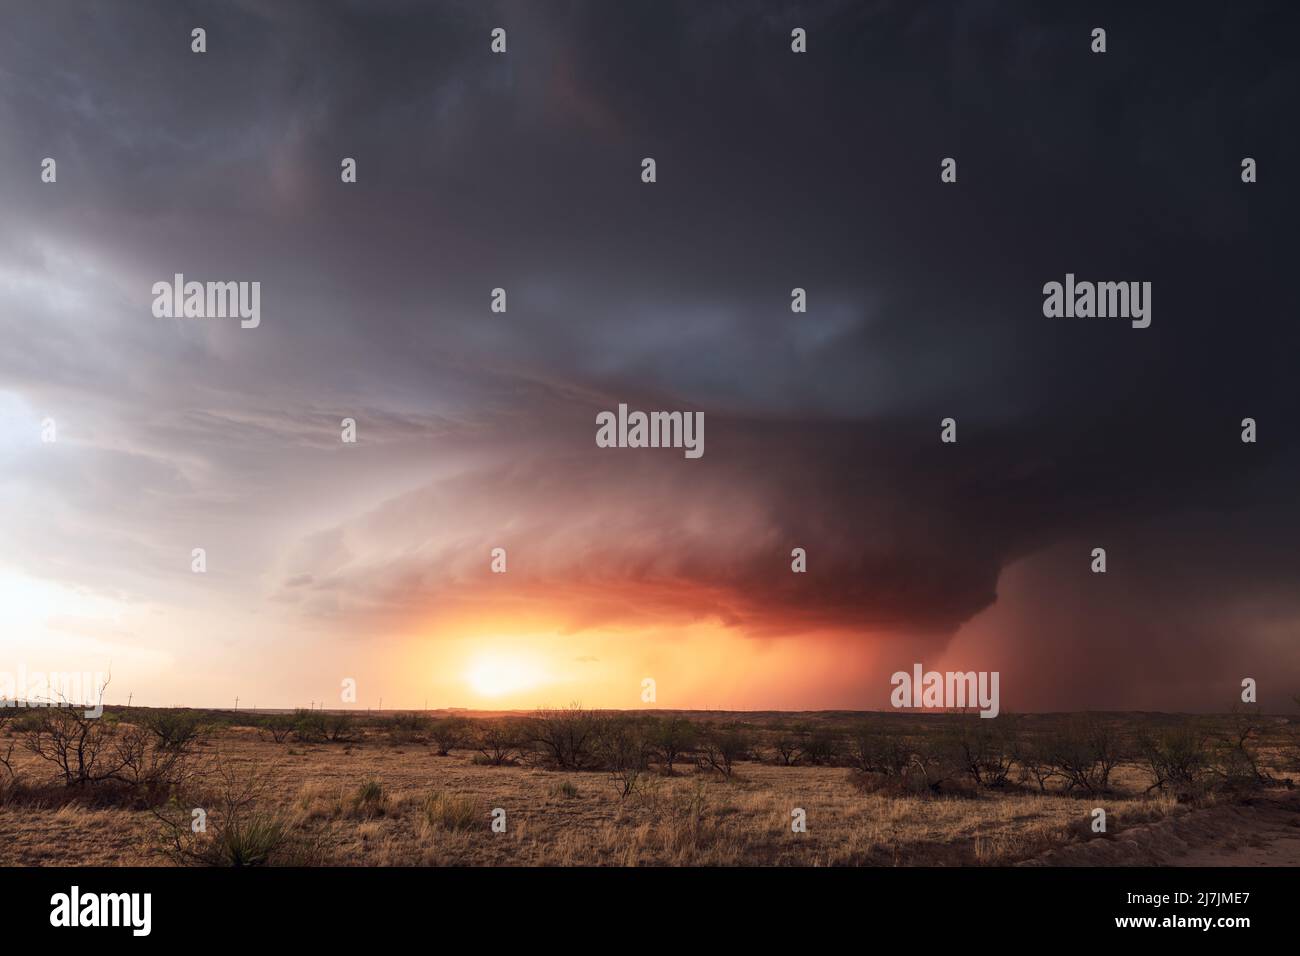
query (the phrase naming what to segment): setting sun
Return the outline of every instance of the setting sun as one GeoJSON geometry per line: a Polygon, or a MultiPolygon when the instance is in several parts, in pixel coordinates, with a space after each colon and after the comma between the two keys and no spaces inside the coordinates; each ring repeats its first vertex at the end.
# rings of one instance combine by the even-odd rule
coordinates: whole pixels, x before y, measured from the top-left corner
{"type": "Polygon", "coordinates": [[[548,680],[545,669],[536,661],[522,655],[497,653],[478,657],[472,661],[465,675],[466,681],[475,692],[486,697],[496,697],[537,686],[548,680]]]}

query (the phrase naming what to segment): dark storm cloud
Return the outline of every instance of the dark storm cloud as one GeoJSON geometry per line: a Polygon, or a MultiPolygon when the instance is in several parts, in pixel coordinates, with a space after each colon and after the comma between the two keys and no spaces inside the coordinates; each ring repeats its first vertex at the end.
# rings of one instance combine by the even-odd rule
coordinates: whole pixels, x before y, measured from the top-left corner
{"type": "MultiPolygon", "coordinates": [[[[1263,544],[1266,529],[1295,522],[1296,437],[1294,244],[1297,68],[1286,5],[1137,12],[1128,5],[857,4],[212,4],[24,5],[21,29],[0,36],[1,226],[0,386],[91,419],[132,458],[86,460],[80,491],[48,476],[56,493],[99,512],[137,486],[153,499],[160,522],[198,513],[213,524],[268,514],[284,498],[344,501],[247,545],[272,594],[323,611],[398,616],[475,592],[484,547],[511,532],[523,594],[566,595],[577,620],[595,622],[640,614],[714,615],[752,630],[898,628],[944,635],[995,601],[1003,568],[1063,540],[1109,542],[1150,520],[1231,509],[1234,532],[1217,543],[1223,567],[1247,563],[1282,596],[1300,560],[1263,544]],[[195,279],[260,279],[265,320],[258,331],[149,322],[149,285],[177,271],[195,279]],[[706,411],[708,451],[700,462],[594,449],[594,412],[618,403],[706,411]],[[1065,275],[1153,282],[1153,324],[1043,318],[1040,287],[1065,275]],[[319,473],[341,414],[357,416],[372,453],[345,491],[319,473]],[[37,163],[59,158],[58,192],[39,187],[37,163]],[[1244,187],[1237,172],[1245,154],[1261,161],[1260,183],[1244,187]],[[510,56],[488,53],[488,29],[510,30],[510,56]],[[788,573],[790,547],[809,548],[810,575],[788,573]],[[809,55],[788,53],[791,26],[809,29],[809,55]],[[940,418],[958,419],[959,444],[938,445],[940,418]],[[1089,54],[1088,31],[1107,27],[1111,52],[1089,54]],[[1244,416],[1260,420],[1259,445],[1236,439],[1244,416]],[[488,313],[488,291],[508,289],[508,316],[488,313]],[[338,183],[342,156],[359,160],[358,185],[338,183]],[[209,54],[189,53],[189,29],[207,27],[209,54]],[[943,156],[958,158],[959,184],[938,183],[943,156]],[[789,313],[791,287],[808,289],[809,314],[789,313]],[[639,183],[641,157],[657,158],[659,182],[639,183]]],[[[1189,594],[1235,582],[1204,561],[1176,575],[1185,541],[1144,552],[1189,594]]],[[[1143,594],[1126,592],[1124,607],[1140,614],[1143,594]]]]}

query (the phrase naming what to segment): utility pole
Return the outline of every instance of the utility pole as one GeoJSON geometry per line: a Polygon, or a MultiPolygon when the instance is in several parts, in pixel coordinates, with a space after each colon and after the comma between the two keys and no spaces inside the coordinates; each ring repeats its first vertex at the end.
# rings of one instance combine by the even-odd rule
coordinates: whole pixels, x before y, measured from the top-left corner
{"type": "Polygon", "coordinates": [[[239,696],[237,695],[235,699],[235,708],[236,712],[238,710],[239,696]]]}
{"type": "Polygon", "coordinates": [[[128,697],[128,706],[127,704],[128,710],[131,706],[131,702],[133,698],[133,692],[131,692],[128,697]]]}

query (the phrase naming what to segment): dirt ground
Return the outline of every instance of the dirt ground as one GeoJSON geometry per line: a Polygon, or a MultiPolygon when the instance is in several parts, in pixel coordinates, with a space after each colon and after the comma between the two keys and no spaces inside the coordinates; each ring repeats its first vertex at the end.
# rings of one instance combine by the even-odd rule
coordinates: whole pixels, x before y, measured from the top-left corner
{"type": "Polygon", "coordinates": [[[1122,831],[1111,840],[1099,839],[1048,851],[1025,865],[1082,866],[1300,866],[1300,791],[1271,792],[1242,802],[1196,810],[1186,814],[1122,831]]]}

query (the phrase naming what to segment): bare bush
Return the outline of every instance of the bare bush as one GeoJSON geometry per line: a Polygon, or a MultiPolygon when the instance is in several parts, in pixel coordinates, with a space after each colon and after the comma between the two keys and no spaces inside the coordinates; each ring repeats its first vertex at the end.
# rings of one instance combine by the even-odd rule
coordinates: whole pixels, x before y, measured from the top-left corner
{"type": "Polygon", "coordinates": [[[1154,779],[1147,792],[1157,789],[1173,791],[1180,799],[1194,796],[1203,788],[1209,765],[1207,747],[1208,739],[1205,733],[1189,723],[1183,723],[1176,727],[1157,732],[1144,732],[1139,736],[1136,749],[1140,760],[1154,779]]]}
{"type": "Polygon", "coordinates": [[[976,786],[994,789],[1006,786],[1014,765],[1014,740],[996,718],[962,717],[948,733],[946,742],[951,757],[976,786]]]}
{"type": "Polygon", "coordinates": [[[625,799],[636,791],[649,767],[652,750],[651,738],[644,722],[634,717],[618,716],[607,721],[598,738],[596,746],[596,758],[607,768],[620,799],[625,799]]]}
{"type": "Polygon", "coordinates": [[[845,748],[845,741],[842,735],[827,727],[813,727],[808,729],[804,738],[801,758],[802,762],[820,766],[831,766],[839,763],[845,748]]]}
{"type": "Polygon", "coordinates": [[[954,746],[950,738],[939,735],[932,739],[924,736],[912,744],[912,756],[904,772],[904,777],[908,790],[933,794],[968,793],[974,792],[974,785],[970,784],[963,786],[962,777],[969,775],[969,767],[962,749],[954,746]]]}
{"type": "Polygon", "coordinates": [[[1046,792],[1046,783],[1058,774],[1052,761],[1048,741],[1039,737],[1022,737],[1017,737],[1013,744],[1014,759],[1019,769],[1018,779],[1023,783],[1033,779],[1040,792],[1046,792]]]}
{"type": "Polygon", "coordinates": [[[415,712],[393,714],[383,720],[383,726],[393,744],[421,742],[429,732],[430,722],[426,716],[415,712]]]}
{"type": "Polygon", "coordinates": [[[529,739],[547,762],[560,769],[571,770],[593,769],[597,764],[595,749],[604,719],[594,711],[586,710],[575,703],[566,708],[553,710],[545,709],[538,710],[530,722],[529,739]]]}
{"type": "Polygon", "coordinates": [[[121,748],[115,747],[116,725],[101,718],[88,717],[83,709],[71,707],[51,707],[40,709],[23,743],[32,754],[56,766],[66,786],[88,786],[111,780],[123,780],[128,757],[121,748]]]}
{"type": "Polygon", "coordinates": [[[325,741],[327,734],[325,716],[321,711],[299,708],[294,715],[294,735],[298,741],[306,743],[315,743],[325,741]]]}
{"type": "Polygon", "coordinates": [[[793,766],[797,764],[803,754],[807,737],[806,733],[794,728],[780,727],[772,739],[772,746],[777,764],[783,766],[793,766]]]}
{"type": "Polygon", "coordinates": [[[474,747],[484,760],[478,762],[493,766],[502,766],[517,762],[522,755],[523,742],[529,730],[517,721],[505,719],[485,719],[480,721],[474,733],[474,747]]]}
{"type": "Polygon", "coordinates": [[[736,763],[750,756],[753,744],[753,736],[745,725],[738,723],[731,723],[720,725],[710,725],[701,734],[699,765],[707,769],[713,769],[728,778],[732,776],[736,763]]]}
{"type": "Polygon", "coordinates": [[[186,735],[184,740],[172,740],[164,744],[150,731],[132,727],[119,729],[113,745],[122,767],[116,778],[130,787],[138,800],[146,806],[153,806],[184,790],[194,781],[203,777],[207,771],[207,761],[196,753],[195,748],[205,737],[186,735]]]}
{"type": "Polygon", "coordinates": [[[1110,774],[1123,756],[1118,736],[1108,721],[1093,714],[1081,719],[1071,719],[1061,730],[1050,736],[1047,742],[1048,758],[1056,774],[1063,779],[1066,792],[1079,791],[1091,795],[1107,792],[1110,788],[1110,774]]]}
{"type": "MultiPolygon", "coordinates": [[[[1283,759],[1283,765],[1285,769],[1293,771],[1300,771],[1300,718],[1288,718],[1285,736],[1286,746],[1283,759]]],[[[1296,695],[1291,700],[1300,708],[1300,695],[1296,695]]]]}
{"type": "Polygon", "coordinates": [[[656,794],[654,798],[655,815],[654,832],[661,844],[674,860],[681,862],[691,862],[698,853],[718,838],[716,829],[707,825],[710,807],[703,781],[697,779],[692,787],[685,789],[670,789],[663,795],[656,794]]]}
{"type": "Polygon", "coordinates": [[[138,723],[156,739],[158,747],[167,750],[184,750],[195,744],[208,733],[208,729],[197,712],[179,709],[144,710],[138,723]]]}
{"type": "Polygon", "coordinates": [[[846,737],[846,755],[852,767],[862,773],[901,777],[905,775],[912,762],[913,752],[909,744],[899,736],[885,733],[882,729],[868,721],[861,721],[852,726],[846,737]]]}
{"type": "Polygon", "coordinates": [[[446,717],[432,721],[429,732],[438,756],[448,756],[453,750],[464,746],[469,736],[470,725],[464,718],[456,717],[446,717]]]}
{"type": "Polygon", "coordinates": [[[195,829],[195,810],[176,796],[166,807],[155,809],[155,815],[162,825],[160,837],[163,851],[173,862],[182,865],[245,867],[305,862],[290,850],[294,827],[289,818],[280,811],[258,808],[266,799],[272,776],[261,768],[242,768],[218,757],[212,776],[212,791],[201,797],[193,794],[190,802],[203,801],[203,829],[195,829]]]}
{"type": "Polygon", "coordinates": [[[331,742],[347,742],[356,738],[356,722],[353,715],[345,712],[330,712],[323,715],[323,731],[327,740],[331,742]]]}
{"type": "Polygon", "coordinates": [[[257,723],[259,734],[269,735],[276,744],[283,744],[295,730],[295,719],[293,715],[287,714],[272,714],[266,716],[257,723]]]}
{"type": "Polygon", "coordinates": [[[87,716],[85,710],[75,707],[50,707],[31,715],[23,742],[25,749],[54,766],[65,788],[83,790],[87,799],[151,806],[168,798],[202,772],[202,762],[195,752],[195,747],[203,738],[203,727],[197,724],[140,726],[124,725],[113,719],[87,716]],[[167,728],[161,734],[158,726],[167,728]]]}
{"type": "Polygon", "coordinates": [[[671,774],[675,763],[695,747],[698,737],[698,731],[695,724],[686,717],[672,716],[657,720],[651,732],[651,742],[656,757],[664,768],[671,774]]]}
{"type": "Polygon", "coordinates": [[[1258,746],[1264,727],[1264,720],[1256,707],[1244,708],[1239,705],[1234,707],[1228,719],[1228,726],[1214,742],[1211,753],[1211,770],[1219,778],[1222,785],[1230,789],[1249,789],[1275,783],[1274,778],[1262,768],[1258,753],[1258,746]]]}
{"type": "Polygon", "coordinates": [[[0,757],[0,767],[4,768],[5,773],[4,778],[0,780],[0,807],[8,805],[24,790],[22,777],[13,765],[13,752],[16,744],[11,740],[4,752],[0,757]]]}
{"type": "MultiPolygon", "coordinates": [[[[8,744],[3,755],[0,755],[0,765],[5,771],[5,779],[0,784],[0,806],[6,802],[5,797],[10,793],[13,786],[18,782],[19,776],[13,765],[13,754],[16,744],[11,740],[8,744]]],[[[10,722],[12,715],[5,707],[5,702],[0,698],[0,731],[10,722]]]]}
{"type": "MultiPolygon", "coordinates": [[[[847,762],[854,772],[851,779],[861,790],[897,793],[930,794],[946,793],[961,789],[956,782],[970,771],[965,749],[951,732],[931,739],[924,736],[912,737],[889,732],[881,725],[872,721],[860,721],[851,727],[844,739],[847,762]]],[[[979,753],[973,729],[961,735],[969,735],[972,755],[991,760],[988,755],[979,753]]],[[[988,773],[988,767],[982,764],[980,768],[988,773]]]]}

